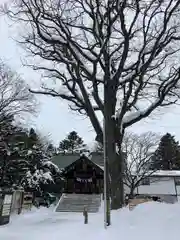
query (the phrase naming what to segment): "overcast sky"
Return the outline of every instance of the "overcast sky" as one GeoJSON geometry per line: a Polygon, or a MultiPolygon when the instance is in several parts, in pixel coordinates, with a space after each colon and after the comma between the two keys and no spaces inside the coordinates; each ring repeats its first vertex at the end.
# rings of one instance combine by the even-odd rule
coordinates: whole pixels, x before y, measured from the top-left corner
{"type": "MultiPolygon", "coordinates": [[[[73,130],[77,131],[81,137],[82,136],[86,143],[90,143],[94,140],[95,134],[89,120],[79,116],[76,113],[69,111],[67,103],[59,99],[53,99],[50,97],[44,97],[46,96],[39,97],[38,95],[38,99],[41,103],[40,111],[38,117],[27,122],[28,124],[32,124],[44,134],[50,134],[51,138],[54,142],[56,144],[65,137],[67,133],[73,130]]],[[[40,75],[36,73],[29,69],[22,67],[21,61],[22,55],[22,51],[12,38],[12,32],[4,18],[0,18],[0,57],[7,63],[15,70],[21,74],[29,84],[35,83],[39,83],[40,79],[40,75]]],[[[139,133],[146,131],[152,131],[162,133],[171,132],[180,142],[180,106],[171,106],[173,108],[164,110],[162,114],[159,114],[133,126],[131,129],[133,131],[139,133]]]]}

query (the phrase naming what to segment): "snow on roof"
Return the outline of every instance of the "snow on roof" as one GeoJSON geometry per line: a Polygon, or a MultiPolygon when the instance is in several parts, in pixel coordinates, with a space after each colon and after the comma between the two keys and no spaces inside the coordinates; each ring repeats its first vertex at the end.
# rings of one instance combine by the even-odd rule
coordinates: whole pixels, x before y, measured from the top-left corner
{"type": "Polygon", "coordinates": [[[84,151],[80,153],[80,156],[84,156],[88,158],[90,158],[90,152],[88,151],[84,151]]]}
{"type": "MultiPolygon", "coordinates": [[[[180,176],[180,170],[159,170],[150,172],[147,171],[146,173],[143,172],[142,174],[146,176],[168,176],[166,177],[170,176],[174,177],[176,176],[180,176]]],[[[133,173],[134,176],[137,175],[137,173],[133,173]]],[[[140,172],[138,175],[140,176],[141,174],[140,172]]]]}
{"type": "Polygon", "coordinates": [[[180,170],[157,170],[157,171],[152,174],[152,175],[157,176],[180,176],[180,170]]]}

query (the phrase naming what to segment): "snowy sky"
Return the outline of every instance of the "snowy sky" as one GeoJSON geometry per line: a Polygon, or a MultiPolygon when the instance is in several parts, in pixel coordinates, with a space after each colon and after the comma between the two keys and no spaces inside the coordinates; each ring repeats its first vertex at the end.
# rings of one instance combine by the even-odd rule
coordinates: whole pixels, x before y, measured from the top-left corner
{"type": "MultiPolygon", "coordinates": [[[[68,132],[74,130],[78,132],[80,136],[82,136],[86,143],[90,143],[94,140],[95,134],[91,125],[88,119],[84,117],[78,115],[74,112],[70,112],[67,103],[62,101],[58,99],[53,99],[49,97],[42,96],[40,97],[38,96],[39,101],[41,102],[41,106],[39,114],[37,118],[32,119],[27,123],[35,125],[43,134],[50,134],[50,138],[57,144],[60,140],[64,138],[68,132]]],[[[1,58],[12,67],[12,69],[20,73],[28,83],[33,84],[37,84],[40,80],[40,75],[36,73],[29,69],[23,67],[21,63],[22,55],[22,50],[15,42],[12,38],[12,30],[5,19],[2,16],[0,19],[0,58],[1,58]]],[[[163,133],[170,132],[176,136],[177,140],[180,140],[180,106],[174,106],[170,109],[167,109],[157,115],[157,114],[149,119],[132,126],[131,130],[138,133],[145,131],[151,131],[163,133]]]]}

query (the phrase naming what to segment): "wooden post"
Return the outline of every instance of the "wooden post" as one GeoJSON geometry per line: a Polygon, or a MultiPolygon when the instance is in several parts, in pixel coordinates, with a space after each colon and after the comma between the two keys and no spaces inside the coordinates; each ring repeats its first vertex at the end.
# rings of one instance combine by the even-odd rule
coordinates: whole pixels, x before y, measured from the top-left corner
{"type": "MultiPolygon", "coordinates": [[[[110,190],[109,173],[109,166],[108,151],[107,133],[108,125],[106,122],[106,120],[104,117],[103,129],[104,127],[103,138],[103,142],[104,150],[103,148],[104,156],[104,225],[105,229],[111,224],[110,211],[110,190]]],[[[104,95],[105,97],[105,92],[104,95]]]]}
{"type": "Polygon", "coordinates": [[[22,213],[23,201],[24,192],[22,191],[20,191],[20,201],[18,209],[18,215],[22,213]]]}
{"type": "Polygon", "coordinates": [[[83,213],[84,219],[84,224],[88,224],[88,214],[87,207],[84,207],[83,213]]]}

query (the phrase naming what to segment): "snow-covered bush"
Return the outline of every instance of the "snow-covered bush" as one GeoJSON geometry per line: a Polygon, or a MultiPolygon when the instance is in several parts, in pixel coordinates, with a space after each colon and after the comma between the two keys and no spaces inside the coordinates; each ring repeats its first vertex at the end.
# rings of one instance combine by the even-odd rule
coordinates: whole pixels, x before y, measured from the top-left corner
{"type": "Polygon", "coordinates": [[[57,165],[52,162],[53,161],[46,160],[42,162],[43,167],[48,169],[55,174],[57,174],[61,173],[61,172],[57,165]]]}
{"type": "Polygon", "coordinates": [[[39,191],[41,191],[41,185],[46,184],[52,183],[54,182],[52,177],[51,172],[44,172],[43,169],[37,169],[33,172],[29,171],[28,170],[23,180],[22,185],[24,188],[31,189],[39,191]]]}

